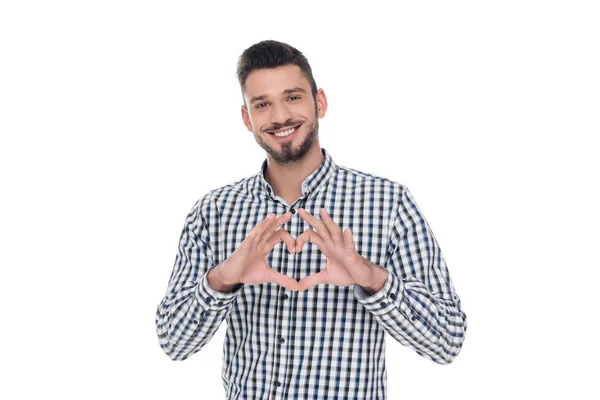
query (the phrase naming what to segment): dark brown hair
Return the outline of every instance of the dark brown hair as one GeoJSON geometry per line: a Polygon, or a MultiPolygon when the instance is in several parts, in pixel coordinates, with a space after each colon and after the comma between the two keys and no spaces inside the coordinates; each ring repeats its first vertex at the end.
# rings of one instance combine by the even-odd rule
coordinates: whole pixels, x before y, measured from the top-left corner
{"type": "Polygon", "coordinates": [[[287,65],[297,65],[309,82],[313,98],[316,99],[317,89],[316,83],[313,77],[311,68],[307,59],[299,50],[287,44],[273,40],[266,40],[255,44],[245,50],[239,58],[237,66],[237,75],[243,96],[246,88],[245,84],[248,76],[252,71],[260,69],[271,68],[287,65]]]}

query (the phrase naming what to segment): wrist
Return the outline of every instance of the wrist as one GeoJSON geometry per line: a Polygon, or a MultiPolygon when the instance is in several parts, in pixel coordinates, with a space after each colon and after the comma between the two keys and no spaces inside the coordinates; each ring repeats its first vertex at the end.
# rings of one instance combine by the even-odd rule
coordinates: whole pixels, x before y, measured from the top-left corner
{"type": "Polygon", "coordinates": [[[371,279],[370,277],[369,282],[360,285],[367,293],[372,294],[379,292],[385,285],[387,278],[387,271],[383,268],[371,263],[366,260],[369,264],[372,270],[371,279]]]}
{"type": "Polygon", "coordinates": [[[226,281],[223,277],[222,270],[224,264],[220,264],[212,269],[208,272],[208,282],[211,288],[215,291],[225,293],[229,292],[237,286],[238,286],[238,283],[231,283],[226,281]]]}

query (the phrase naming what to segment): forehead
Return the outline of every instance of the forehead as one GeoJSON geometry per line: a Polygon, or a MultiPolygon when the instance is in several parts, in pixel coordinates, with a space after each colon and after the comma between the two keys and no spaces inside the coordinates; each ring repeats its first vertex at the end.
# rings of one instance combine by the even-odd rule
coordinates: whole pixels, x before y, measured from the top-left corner
{"type": "Polygon", "coordinates": [[[279,96],[284,90],[296,87],[302,88],[310,93],[310,85],[307,79],[304,75],[299,67],[295,65],[287,65],[274,68],[254,70],[247,76],[245,94],[247,99],[257,96],[267,95],[268,96],[279,96]]]}

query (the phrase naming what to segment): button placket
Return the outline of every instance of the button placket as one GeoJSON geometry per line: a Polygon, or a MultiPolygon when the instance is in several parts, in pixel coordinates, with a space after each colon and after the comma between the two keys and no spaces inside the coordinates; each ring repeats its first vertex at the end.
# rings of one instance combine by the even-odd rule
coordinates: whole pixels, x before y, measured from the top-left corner
{"type": "MultiPolygon", "coordinates": [[[[290,320],[290,310],[291,304],[288,300],[293,294],[288,296],[287,288],[279,287],[279,290],[284,292],[280,296],[278,321],[280,322],[279,329],[279,334],[276,340],[278,343],[277,350],[274,351],[274,356],[277,361],[278,367],[274,371],[273,378],[276,379],[274,387],[279,388],[282,384],[281,380],[276,378],[284,376],[287,373],[286,368],[288,368],[288,345],[285,338],[289,336],[289,327],[286,322],[290,320]]],[[[283,248],[282,264],[279,269],[283,273],[285,273],[293,277],[295,270],[295,253],[291,254],[287,251],[287,247],[283,248]]],[[[297,219],[299,215],[293,215],[291,219],[282,228],[289,232],[293,237],[297,237],[297,219]]],[[[294,208],[290,206],[289,211],[296,214],[294,208]]]]}

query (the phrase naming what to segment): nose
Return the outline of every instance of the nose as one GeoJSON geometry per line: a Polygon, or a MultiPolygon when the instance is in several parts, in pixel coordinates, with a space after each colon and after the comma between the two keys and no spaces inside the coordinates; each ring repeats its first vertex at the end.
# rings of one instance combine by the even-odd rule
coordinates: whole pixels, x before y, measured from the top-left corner
{"type": "Polygon", "coordinates": [[[285,104],[279,104],[273,103],[271,108],[270,121],[273,124],[277,123],[283,125],[288,121],[292,119],[293,115],[289,109],[287,108],[285,104]]]}

